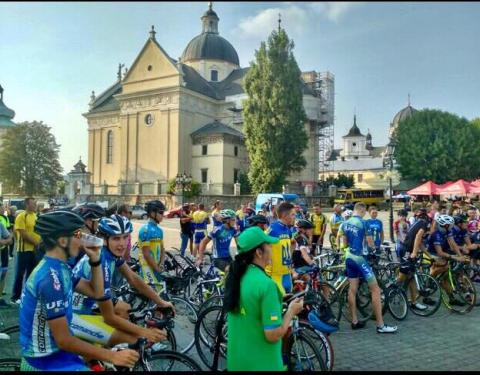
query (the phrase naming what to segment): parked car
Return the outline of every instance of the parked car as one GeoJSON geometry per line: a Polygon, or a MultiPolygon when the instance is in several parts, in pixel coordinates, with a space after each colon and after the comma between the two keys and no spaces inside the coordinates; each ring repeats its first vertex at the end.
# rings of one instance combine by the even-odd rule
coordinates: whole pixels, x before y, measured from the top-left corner
{"type": "Polygon", "coordinates": [[[144,207],[139,205],[135,205],[131,207],[132,213],[132,218],[139,219],[143,219],[143,220],[147,218],[147,213],[144,208],[144,207]]]}
{"type": "Polygon", "coordinates": [[[165,211],[164,217],[167,218],[180,218],[182,211],[182,206],[178,206],[178,207],[172,209],[166,212],[165,211]]]}

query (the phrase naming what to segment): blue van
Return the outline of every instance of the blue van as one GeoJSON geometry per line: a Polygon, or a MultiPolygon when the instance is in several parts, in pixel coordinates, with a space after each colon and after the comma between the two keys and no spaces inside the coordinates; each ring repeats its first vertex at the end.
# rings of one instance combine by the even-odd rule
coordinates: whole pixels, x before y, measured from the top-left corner
{"type": "Polygon", "coordinates": [[[305,212],[307,208],[304,202],[300,200],[299,196],[297,194],[283,193],[262,193],[257,195],[256,200],[255,208],[255,212],[258,213],[262,210],[262,205],[270,199],[273,205],[279,205],[282,201],[286,201],[291,203],[300,205],[305,212]]]}

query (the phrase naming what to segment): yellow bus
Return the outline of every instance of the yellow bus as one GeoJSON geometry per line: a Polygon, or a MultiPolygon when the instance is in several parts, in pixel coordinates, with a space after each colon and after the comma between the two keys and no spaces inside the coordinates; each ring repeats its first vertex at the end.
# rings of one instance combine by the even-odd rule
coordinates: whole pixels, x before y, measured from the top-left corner
{"type": "Polygon", "coordinates": [[[385,201],[384,190],[374,190],[346,189],[338,190],[336,196],[334,200],[335,204],[343,204],[341,205],[350,204],[354,204],[358,202],[364,202],[367,206],[373,205],[377,205],[380,203],[385,201]]]}

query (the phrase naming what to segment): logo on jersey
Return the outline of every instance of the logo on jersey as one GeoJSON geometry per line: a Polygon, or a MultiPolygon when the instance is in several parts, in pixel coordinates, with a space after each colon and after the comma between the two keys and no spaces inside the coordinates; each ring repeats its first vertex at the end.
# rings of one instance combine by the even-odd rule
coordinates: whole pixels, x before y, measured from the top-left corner
{"type": "Polygon", "coordinates": [[[61,284],[59,279],[58,274],[56,270],[52,268],[50,268],[50,272],[53,279],[53,288],[58,291],[62,290],[61,289],[61,284]]]}
{"type": "Polygon", "coordinates": [[[104,269],[104,278],[105,282],[109,282],[109,271],[108,266],[109,265],[105,264],[104,269]]]}

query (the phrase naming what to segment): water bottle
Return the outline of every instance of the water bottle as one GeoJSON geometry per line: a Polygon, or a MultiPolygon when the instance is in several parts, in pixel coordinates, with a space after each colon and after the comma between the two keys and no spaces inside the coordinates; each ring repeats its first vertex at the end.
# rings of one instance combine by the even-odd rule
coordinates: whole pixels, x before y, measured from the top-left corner
{"type": "Polygon", "coordinates": [[[83,246],[88,248],[93,247],[102,247],[104,242],[103,239],[90,234],[82,233],[80,239],[83,246]]]}

